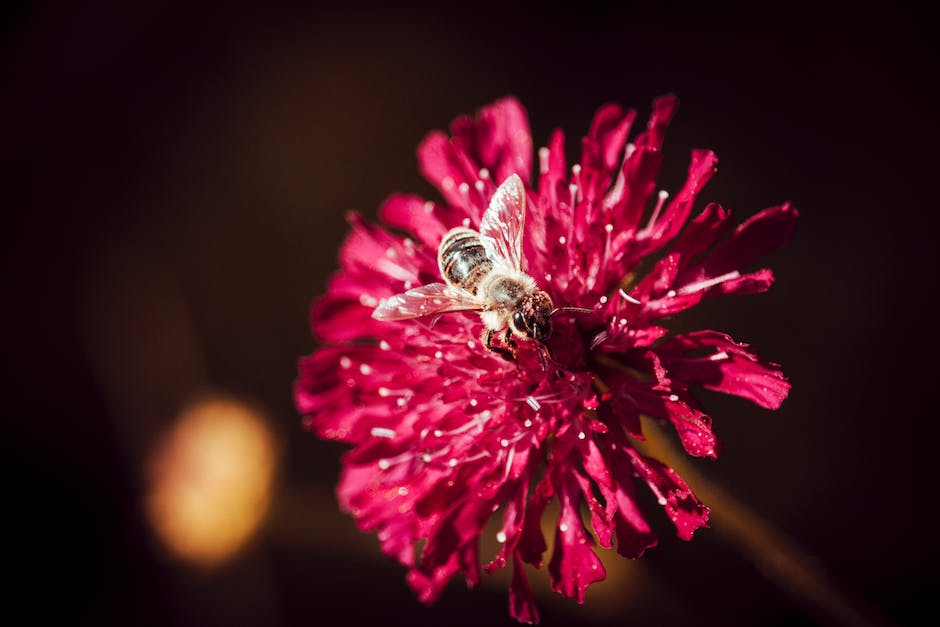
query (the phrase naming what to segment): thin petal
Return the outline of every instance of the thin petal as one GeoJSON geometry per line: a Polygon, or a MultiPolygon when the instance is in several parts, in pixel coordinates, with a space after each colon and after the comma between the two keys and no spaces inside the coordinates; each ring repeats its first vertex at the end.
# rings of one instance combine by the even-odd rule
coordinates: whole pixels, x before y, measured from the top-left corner
{"type": "Polygon", "coordinates": [[[557,476],[556,481],[561,507],[552,558],[549,564],[549,570],[552,589],[583,604],[585,590],[590,584],[604,579],[606,572],[600,560],[593,551],[594,541],[584,528],[579,513],[580,492],[574,479],[570,474],[566,476],[557,476]]]}
{"type": "Polygon", "coordinates": [[[755,215],[740,225],[728,239],[720,245],[703,263],[706,276],[717,276],[733,270],[742,269],[766,255],[791,239],[795,231],[799,212],[789,202],[780,206],[767,209],[755,215]]]}
{"type": "Polygon", "coordinates": [[[513,558],[513,572],[509,596],[510,612],[511,616],[520,622],[530,624],[538,624],[540,619],[536,604],[524,568],[522,560],[518,555],[513,558]]]}
{"type": "Polygon", "coordinates": [[[778,365],[761,359],[749,349],[747,344],[736,343],[727,335],[713,331],[700,331],[671,338],[662,344],[660,352],[669,370],[676,378],[688,383],[700,384],[709,389],[745,398],[762,407],[777,410],[789,393],[790,385],[778,365]]]}

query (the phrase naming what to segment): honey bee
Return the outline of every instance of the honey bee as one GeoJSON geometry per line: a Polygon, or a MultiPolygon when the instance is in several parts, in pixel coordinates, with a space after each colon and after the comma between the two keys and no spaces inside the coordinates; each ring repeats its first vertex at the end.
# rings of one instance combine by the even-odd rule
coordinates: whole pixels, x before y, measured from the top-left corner
{"type": "Polygon", "coordinates": [[[530,339],[539,343],[550,356],[547,341],[551,334],[551,318],[561,311],[576,311],[590,313],[591,310],[573,307],[555,308],[551,298],[523,269],[522,240],[525,222],[526,200],[525,188],[519,176],[514,173],[499,186],[482,218],[479,232],[465,227],[457,227],[445,234],[439,246],[437,260],[444,283],[437,282],[424,285],[386,299],[373,311],[373,317],[379,320],[401,320],[455,311],[478,311],[486,329],[482,338],[485,347],[514,359],[517,345],[514,338],[530,339]],[[505,332],[502,339],[504,346],[496,346],[493,341],[500,332],[505,332]]]}

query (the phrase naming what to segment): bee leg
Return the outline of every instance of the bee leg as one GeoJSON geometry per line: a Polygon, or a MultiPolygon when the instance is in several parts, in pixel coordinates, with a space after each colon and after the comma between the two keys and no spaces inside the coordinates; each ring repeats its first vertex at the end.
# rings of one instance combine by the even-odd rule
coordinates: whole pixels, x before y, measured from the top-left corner
{"type": "Polygon", "coordinates": [[[544,343],[539,343],[540,349],[539,353],[542,369],[547,371],[557,364],[549,346],[544,343]]]}
{"type": "Polygon", "coordinates": [[[515,343],[513,342],[507,341],[507,345],[511,348],[506,348],[493,344],[493,339],[496,332],[491,329],[487,329],[484,333],[483,338],[483,342],[486,348],[498,354],[508,361],[514,361],[516,356],[515,353],[515,343]]]}

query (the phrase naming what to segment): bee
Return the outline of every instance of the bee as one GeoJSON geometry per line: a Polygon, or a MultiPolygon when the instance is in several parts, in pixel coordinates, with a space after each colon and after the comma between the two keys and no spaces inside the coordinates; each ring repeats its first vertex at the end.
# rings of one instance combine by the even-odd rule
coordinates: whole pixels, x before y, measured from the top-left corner
{"type": "Polygon", "coordinates": [[[478,311],[486,328],[482,339],[486,348],[515,359],[517,345],[514,338],[535,340],[550,354],[547,343],[551,333],[551,318],[561,311],[576,311],[590,313],[591,310],[573,307],[555,308],[551,298],[523,269],[522,240],[525,225],[526,195],[524,186],[519,176],[514,173],[499,186],[482,218],[479,232],[465,227],[457,227],[445,234],[438,248],[437,262],[444,283],[437,282],[424,285],[386,299],[373,311],[373,317],[379,320],[401,320],[456,311],[478,311]],[[492,340],[501,332],[504,346],[496,346],[492,340]]]}

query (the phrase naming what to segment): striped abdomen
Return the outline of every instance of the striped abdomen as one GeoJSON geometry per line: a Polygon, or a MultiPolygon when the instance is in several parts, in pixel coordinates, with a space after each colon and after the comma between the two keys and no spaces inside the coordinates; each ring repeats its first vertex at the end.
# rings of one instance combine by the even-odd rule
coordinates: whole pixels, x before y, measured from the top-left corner
{"type": "Polygon", "coordinates": [[[488,258],[480,240],[479,233],[467,228],[455,228],[445,235],[440,245],[438,255],[439,268],[442,276],[446,282],[474,294],[480,281],[491,272],[493,266],[492,261],[488,258]]]}

